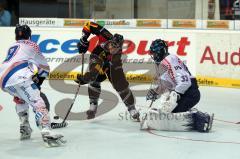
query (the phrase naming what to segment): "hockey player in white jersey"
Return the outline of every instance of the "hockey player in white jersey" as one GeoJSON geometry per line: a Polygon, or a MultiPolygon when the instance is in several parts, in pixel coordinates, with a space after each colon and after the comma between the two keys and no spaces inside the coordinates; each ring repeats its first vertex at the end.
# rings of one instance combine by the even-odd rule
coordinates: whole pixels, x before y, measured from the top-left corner
{"type": "Polygon", "coordinates": [[[156,69],[156,87],[150,89],[147,95],[147,100],[151,100],[154,101],[158,98],[160,98],[158,105],[150,108],[145,119],[141,123],[141,129],[154,129],[158,130],[179,131],[188,131],[193,130],[201,132],[208,132],[211,130],[213,119],[213,115],[210,116],[209,114],[200,112],[196,109],[191,109],[199,102],[200,98],[200,94],[197,83],[196,78],[192,76],[185,64],[175,55],[168,53],[168,46],[162,39],[157,39],[153,41],[150,47],[150,54],[155,63],[156,69]]]}
{"type": "Polygon", "coordinates": [[[43,140],[47,146],[52,147],[56,147],[61,145],[65,142],[62,135],[55,133],[51,130],[50,123],[50,118],[49,113],[43,100],[40,95],[39,88],[49,73],[49,66],[46,60],[40,51],[38,45],[30,40],[31,36],[31,29],[26,25],[17,25],[15,29],[15,36],[16,42],[9,48],[6,59],[1,63],[0,68],[0,86],[2,90],[10,94],[15,97],[14,100],[17,104],[16,105],[16,111],[19,117],[20,121],[20,140],[30,139],[32,131],[29,122],[29,106],[31,106],[35,115],[36,124],[40,129],[43,140]],[[38,69],[38,73],[34,76],[34,69],[35,65],[38,69]]]}

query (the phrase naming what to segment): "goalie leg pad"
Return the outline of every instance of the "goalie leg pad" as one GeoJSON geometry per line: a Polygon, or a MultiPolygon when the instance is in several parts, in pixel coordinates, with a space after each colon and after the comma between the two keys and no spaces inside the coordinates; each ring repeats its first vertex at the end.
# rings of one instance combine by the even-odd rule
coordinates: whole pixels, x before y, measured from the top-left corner
{"type": "Polygon", "coordinates": [[[191,122],[192,124],[192,115],[190,112],[180,113],[165,113],[158,109],[154,109],[156,108],[149,110],[146,118],[144,123],[142,123],[142,128],[140,129],[151,129],[165,131],[189,131],[192,127],[191,122]]]}

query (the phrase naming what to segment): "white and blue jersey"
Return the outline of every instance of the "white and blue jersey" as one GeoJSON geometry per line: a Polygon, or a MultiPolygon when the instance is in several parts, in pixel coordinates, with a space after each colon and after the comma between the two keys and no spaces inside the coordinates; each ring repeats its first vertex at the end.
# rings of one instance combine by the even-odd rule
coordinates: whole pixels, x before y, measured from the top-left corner
{"type": "Polygon", "coordinates": [[[3,89],[10,86],[13,86],[28,80],[34,75],[34,67],[35,65],[38,69],[38,74],[42,77],[47,77],[49,73],[49,65],[48,65],[46,60],[40,51],[38,45],[35,43],[29,40],[19,40],[16,42],[9,48],[6,59],[0,64],[0,87],[3,89]]]}
{"type": "Polygon", "coordinates": [[[174,91],[173,90],[179,93],[184,94],[188,89],[191,85],[191,79],[194,78],[190,73],[188,70],[188,68],[186,66],[176,55],[171,54],[167,56],[161,61],[161,62],[159,66],[155,67],[159,69],[155,70],[158,72],[157,79],[158,77],[159,81],[168,81],[166,82],[170,83],[168,89],[170,89],[170,91],[174,91]]]}

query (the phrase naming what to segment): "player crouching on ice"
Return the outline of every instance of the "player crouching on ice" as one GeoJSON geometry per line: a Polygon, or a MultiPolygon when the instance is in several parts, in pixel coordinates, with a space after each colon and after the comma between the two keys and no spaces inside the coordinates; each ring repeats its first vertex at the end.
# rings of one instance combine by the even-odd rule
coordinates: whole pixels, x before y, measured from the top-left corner
{"type": "Polygon", "coordinates": [[[29,122],[29,106],[31,106],[35,115],[36,124],[40,128],[42,137],[46,145],[50,147],[54,147],[59,146],[65,142],[62,135],[53,132],[50,127],[50,118],[49,113],[43,100],[40,95],[40,90],[37,88],[40,87],[44,80],[49,74],[49,66],[46,60],[40,51],[38,45],[30,40],[31,36],[31,29],[26,25],[17,25],[15,29],[15,36],[16,42],[9,48],[7,56],[0,66],[0,85],[3,91],[7,92],[11,95],[15,97],[16,107],[16,111],[19,117],[20,121],[20,140],[30,139],[32,131],[29,122]],[[34,76],[34,66],[37,66],[38,70],[38,74],[34,76]]]}
{"type": "Polygon", "coordinates": [[[147,100],[155,101],[160,96],[160,102],[158,107],[154,107],[150,108],[145,118],[141,123],[141,129],[150,129],[172,131],[191,131],[208,132],[212,129],[213,116],[206,113],[203,113],[195,109],[190,109],[193,107],[199,102],[200,98],[200,94],[197,83],[196,78],[192,76],[185,64],[176,56],[168,53],[168,46],[162,39],[158,39],[153,41],[150,47],[150,53],[155,63],[156,73],[157,87],[150,89],[147,95],[147,100]]]}

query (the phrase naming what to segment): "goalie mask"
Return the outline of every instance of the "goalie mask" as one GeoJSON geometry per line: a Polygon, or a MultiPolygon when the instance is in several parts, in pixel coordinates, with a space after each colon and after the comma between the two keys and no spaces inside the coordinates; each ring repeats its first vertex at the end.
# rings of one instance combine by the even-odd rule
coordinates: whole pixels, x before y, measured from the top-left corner
{"type": "Polygon", "coordinates": [[[17,24],[15,30],[15,39],[18,40],[26,40],[30,39],[31,35],[31,30],[29,26],[25,25],[23,25],[17,24]]]}
{"type": "Polygon", "coordinates": [[[162,40],[161,39],[157,39],[153,41],[150,47],[150,54],[152,58],[155,62],[156,64],[160,64],[161,61],[169,54],[168,51],[168,47],[166,43],[162,40]]]}

